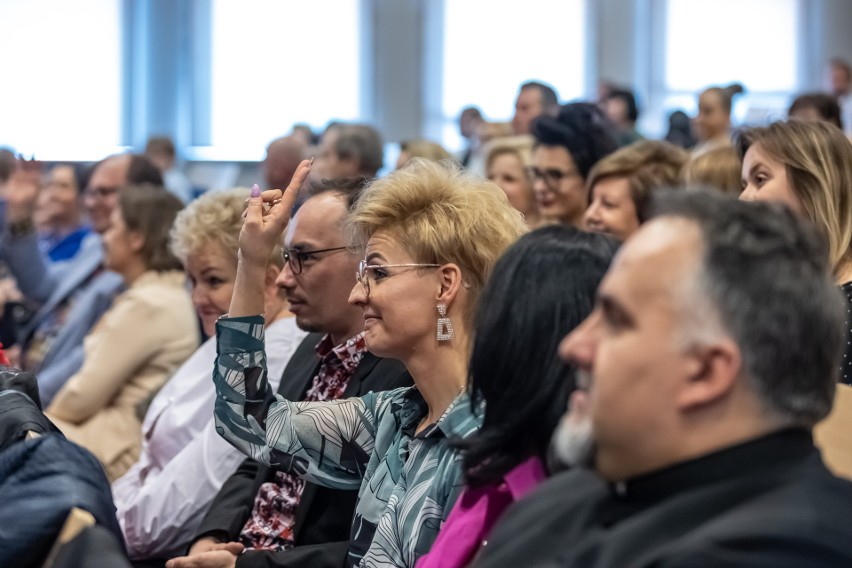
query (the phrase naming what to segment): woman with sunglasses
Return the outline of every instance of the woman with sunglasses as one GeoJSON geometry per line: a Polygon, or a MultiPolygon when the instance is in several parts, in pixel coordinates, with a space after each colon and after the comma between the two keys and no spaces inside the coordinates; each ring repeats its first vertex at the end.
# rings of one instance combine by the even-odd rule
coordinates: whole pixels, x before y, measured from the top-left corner
{"type": "MultiPolygon", "coordinates": [[[[326,403],[291,402],[273,395],[267,381],[261,330],[243,322],[244,316],[255,316],[263,309],[254,293],[235,293],[230,309],[230,319],[220,321],[216,329],[220,347],[214,379],[218,394],[215,413],[219,433],[249,456],[328,487],[360,488],[347,562],[348,566],[411,566],[429,550],[462,487],[461,458],[449,441],[470,436],[480,426],[480,415],[472,411],[466,390],[474,314],[481,291],[496,259],[524,230],[524,221],[496,185],[448,167],[415,159],[412,163],[369,186],[346,221],[354,244],[365,251],[349,301],[364,309],[366,346],[376,355],[403,361],[416,386],[326,403]]],[[[295,195],[311,166],[303,161],[287,191],[272,190],[252,197],[242,232],[237,290],[251,291],[250,279],[265,263],[271,247],[281,239],[295,195]]]]}

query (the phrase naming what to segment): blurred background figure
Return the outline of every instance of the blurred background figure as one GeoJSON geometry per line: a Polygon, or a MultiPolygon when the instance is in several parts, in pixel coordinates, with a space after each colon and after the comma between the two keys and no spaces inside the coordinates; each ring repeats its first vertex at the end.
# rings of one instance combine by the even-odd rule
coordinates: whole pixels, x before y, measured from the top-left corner
{"type": "Polygon", "coordinates": [[[736,83],[725,87],[711,87],[703,91],[698,97],[698,113],[693,122],[698,143],[694,151],[699,152],[705,151],[719,145],[731,145],[731,116],[733,97],[738,94],[744,92],[743,86],[736,83]]]}
{"type": "Polygon", "coordinates": [[[533,139],[529,135],[497,139],[489,146],[489,152],[486,158],[486,177],[498,185],[506,194],[510,204],[517,210],[522,213],[528,226],[534,229],[539,223],[539,216],[531,179],[529,173],[529,169],[532,164],[532,153],[533,139]]]}
{"type": "Polygon", "coordinates": [[[694,134],[691,121],[688,115],[682,111],[678,110],[670,114],[668,120],[668,130],[664,140],[672,144],[685,149],[691,149],[697,144],[694,134]]]}
{"type": "Polygon", "coordinates": [[[295,134],[275,139],[267,146],[265,158],[263,164],[263,173],[267,189],[276,188],[283,189],[287,187],[298,165],[305,156],[308,146],[301,137],[295,134]]]}
{"type": "Polygon", "coordinates": [[[793,119],[811,121],[824,121],[835,125],[843,131],[843,124],[841,116],[841,109],[837,99],[830,94],[818,93],[808,93],[797,96],[789,108],[788,113],[788,117],[793,119]]]}
{"type": "Polygon", "coordinates": [[[57,164],[48,171],[45,181],[38,195],[34,216],[34,220],[38,232],[39,248],[53,261],[69,260],[77,254],[85,237],[91,230],[83,221],[82,192],[87,182],[81,166],[75,166],[71,164],[57,164]]]}
{"type": "Polygon", "coordinates": [[[692,156],[683,169],[683,182],[688,188],[710,187],[734,195],[739,195],[742,190],[741,172],[742,168],[742,161],[738,153],[732,146],[721,146],[692,156]]]}
{"type": "Polygon", "coordinates": [[[830,89],[832,93],[837,99],[838,104],[841,108],[842,118],[842,122],[845,126],[845,134],[852,137],[852,68],[847,61],[839,58],[830,59],[829,66],[829,73],[830,89]]]}
{"type": "Polygon", "coordinates": [[[362,177],[370,179],[375,177],[383,164],[383,147],[381,135],[374,127],[364,124],[352,124],[336,123],[330,125],[322,136],[315,161],[310,174],[314,180],[362,177]]]}
{"type": "Polygon", "coordinates": [[[400,152],[395,169],[401,168],[413,158],[421,158],[432,161],[439,162],[446,160],[454,160],[453,156],[438,143],[423,139],[415,139],[411,140],[400,142],[400,152]]]}
{"type": "Polygon", "coordinates": [[[517,135],[530,134],[532,121],[540,115],[544,114],[553,115],[559,110],[558,96],[554,88],[549,85],[535,81],[531,81],[522,84],[515,104],[515,113],[511,121],[513,133],[517,135]]]}
{"type": "Polygon", "coordinates": [[[466,145],[461,153],[459,161],[463,167],[467,167],[471,159],[471,155],[475,150],[479,143],[477,132],[480,126],[484,121],[481,111],[476,107],[471,106],[463,109],[459,117],[459,132],[461,136],[465,141],[466,145]]]}
{"type": "Polygon", "coordinates": [[[149,137],[144,153],[157,167],[160,171],[166,188],[174,194],[185,204],[192,200],[194,196],[191,182],[183,172],[178,168],[176,160],[177,156],[175,146],[171,138],[166,136],[149,137]]]}
{"type": "Polygon", "coordinates": [[[603,110],[617,129],[619,145],[625,146],[644,138],[636,129],[636,124],[639,116],[639,112],[634,93],[628,89],[610,89],[603,103],[603,110]]]}

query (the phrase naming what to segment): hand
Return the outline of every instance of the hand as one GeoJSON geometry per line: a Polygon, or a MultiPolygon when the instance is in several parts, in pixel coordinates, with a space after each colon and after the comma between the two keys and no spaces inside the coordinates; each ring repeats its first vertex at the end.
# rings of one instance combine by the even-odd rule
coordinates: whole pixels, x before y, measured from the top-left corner
{"type": "Polygon", "coordinates": [[[311,161],[305,159],[299,165],[287,189],[283,192],[278,189],[267,190],[258,196],[250,197],[239,239],[240,246],[239,253],[240,262],[255,267],[265,267],[275,246],[281,243],[283,233],[287,226],[292,208],[298,193],[311,168],[311,161]]]}
{"type": "Polygon", "coordinates": [[[191,547],[188,554],[190,556],[216,550],[228,550],[236,554],[240,554],[244,548],[243,544],[236,542],[222,542],[217,539],[210,537],[204,537],[195,542],[191,547]]]}
{"type": "MultiPolygon", "coordinates": [[[[169,560],[166,564],[166,568],[235,568],[236,560],[239,554],[228,550],[211,550],[200,554],[176,558],[169,560]]],[[[239,543],[223,543],[232,545],[239,543]]],[[[239,545],[241,549],[243,545],[239,545]]]]}
{"type": "Polygon", "coordinates": [[[35,208],[40,187],[41,177],[41,163],[36,161],[19,159],[15,169],[6,184],[5,189],[7,204],[6,216],[8,222],[13,223],[20,222],[32,218],[35,208]]]}

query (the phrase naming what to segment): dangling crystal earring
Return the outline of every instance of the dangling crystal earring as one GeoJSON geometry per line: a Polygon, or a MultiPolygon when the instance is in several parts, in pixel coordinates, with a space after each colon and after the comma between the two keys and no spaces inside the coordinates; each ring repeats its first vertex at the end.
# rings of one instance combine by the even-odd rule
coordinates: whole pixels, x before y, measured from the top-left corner
{"type": "Polygon", "coordinates": [[[437,321],[437,341],[448,341],[454,339],[454,332],[451,319],[447,317],[446,306],[445,304],[438,304],[437,309],[440,316],[437,321]]]}

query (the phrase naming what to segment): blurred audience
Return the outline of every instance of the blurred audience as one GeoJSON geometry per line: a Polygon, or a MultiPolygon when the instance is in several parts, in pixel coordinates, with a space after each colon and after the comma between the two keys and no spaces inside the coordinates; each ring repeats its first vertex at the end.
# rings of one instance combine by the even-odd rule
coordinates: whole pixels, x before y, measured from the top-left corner
{"type": "Polygon", "coordinates": [[[609,91],[604,100],[603,109],[609,119],[615,126],[618,132],[618,141],[621,146],[625,146],[644,138],[637,130],[636,125],[639,115],[639,111],[634,93],[627,89],[614,89],[609,91]]]}
{"type": "Polygon", "coordinates": [[[329,126],[323,135],[311,174],[312,178],[316,180],[355,177],[374,178],[383,163],[383,148],[381,136],[375,128],[364,124],[349,124],[337,123],[329,126]]]}
{"type": "Polygon", "coordinates": [[[458,119],[459,133],[465,141],[465,146],[461,153],[459,162],[463,167],[467,167],[470,162],[472,154],[476,149],[479,143],[477,133],[480,126],[485,122],[481,112],[478,107],[465,107],[461,112],[458,119]]]}
{"type": "Polygon", "coordinates": [[[739,195],[742,191],[742,160],[736,149],[730,146],[720,146],[701,153],[691,155],[689,161],[685,164],[682,177],[684,185],[690,188],[709,187],[734,195],[739,195]]]}
{"type": "Polygon", "coordinates": [[[71,260],[78,253],[85,237],[90,233],[91,229],[83,223],[83,216],[81,195],[86,183],[85,175],[80,167],[69,164],[56,164],[48,171],[45,181],[39,192],[36,207],[33,214],[41,251],[53,261],[71,260]]]}
{"type": "Polygon", "coordinates": [[[698,113],[694,119],[693,123],[698,144],[695,149],[695,153],[708,150],[720,145],[731,145],[731,117],[733,97],[745,91],[742,85],[737,83],[724,87],[711,87],[703,91],[698,98],[698,113]]]}
{"type": "Polygon", "coordinates": [[[174,143],[170,137],[164,136],[150,137],[146,144],[144,153],[159,170],[163,178],[165,187],[179,198],[186,204],[194,198],[192,183],[177,165],[177,155],[174,143]]]}
{"type": "Polygon", "coordinates": [[[852,66],[845,60],[838,58],[834,58],[829,61],[829,80],[831,93],[835,96],[842,112],[842,123],[845,127],[845,135],[852,137],[852,66]]]}
{"type": "Polygon", "coordinates": [[[452,155],[439,144],[425,139],[415,139],[411,140],[400,142],[400,152],[395,169],[403,168],[412,158],[421,158],[427,160],[438,162],[446,160],[453,160],[452,155]]]}
{"type": "Polygon", "coordinates": [[[676,146],[686,149],[691,149],[697,144],[692,127],[692,122],[686,113],[678,110],[670,114],[668,120],[668,130],[664,140],[676,146]]]}
{"type": "Polygon", "coordinates": [[[841,110],[836,98],[826,93],[808,93],[797,96],[789,108],[788,113],[789,118],[808,121],[825,121],[835,125],[842,130],[843,126],[841,116],[841,110]]]}
{"type": "Polygon", "coordinates": [[[536,81],[530,81],[521,85],[515,104],[515,112],[511,122],[512,130],[515,135],[526,135],[532,133],[532,121],[541,115],[555,115],[559,109],[558,95],[552,86],[536,81]]]}
{"type": "Polygon", "coordinates": [[[112,211],[110,227],[104,234],[104,266],[120,276],[127,290],[119,296],[84,340],[84,359],[81,369],[64,384],[45,412],[68,438],[91,451],[103,464],[111,481],[117,479],[138,459],[141,443],[141,422],[137,414],[137,406],[153,395],[198,346],[199,335],[180,262],[168,250],[168,235],[176,215],[183,205],[174,195],[161,188],[129,187],[119,192],[117,207],[112,211]]]}
{"type": "Polygon", "coordinates": [[[495,183],[505,192],[510,204],[523,215],[528,226],[534,229],[539,223],[539,216],[529,172],[531,165],[533,140],[529,135],[496,139],[490,144],[485,164],[486,168],[486,177],[495,183]]]}
{"type": "Polygon", "coordinates": [[[267,146],[265,158],[263,164],[263,174],[267,188],[286,188],[294,174],[299,164],[305,157],[308,146],[296,136],[292,135],[275,139],[267,146]]]}

